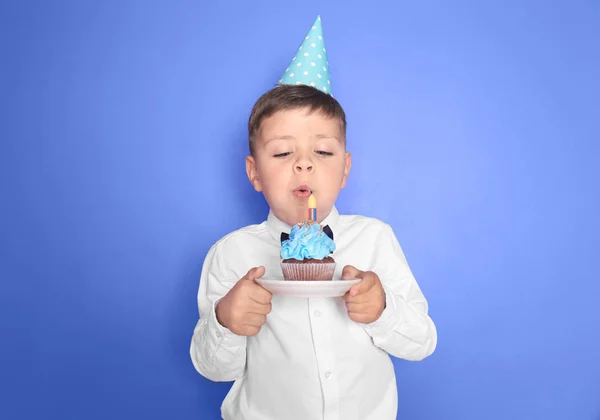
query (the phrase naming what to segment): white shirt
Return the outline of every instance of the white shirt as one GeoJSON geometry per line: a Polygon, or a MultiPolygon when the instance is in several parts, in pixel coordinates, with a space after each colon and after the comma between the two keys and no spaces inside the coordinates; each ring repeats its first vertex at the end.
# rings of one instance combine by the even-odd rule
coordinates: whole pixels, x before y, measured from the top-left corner
{"type": "Polygon", "coordinates": [[[437,343],[437,331],[428,314],[428,305],[410,270],[400,246],[390,226],[376,219],[359,216],[341,216],[334,207],[330,214],[321,224],[331,226],[337,248],[332,255],[337,264],[334,278],[340,278],[343,267],[349,264],[363,271],[372,270],[379,276],[386,293],[386,307],[379,319],[368,325],[356,323],[349,318],[342,298],[298,298],[273,295],[271,312],[258,334],[251,337],[238,336],[219,324],[214,309],[217,303],[250,268],[263,265],[266,270],[264,279],[284,279],[280,266],[281,232],[290,233],[291,227],[269,213],[267,221],[237,230],[220,239],[208,252],[201,274],[198,298],[200,317],[192,337],[190,353],[194,366],[199,373],[213,381],[235,381],[220,408],[224,420],[386,420],[397,419],[397,391],[394,369],[389,355],[410,360],[421,360],[433,352],[437,343]]]}

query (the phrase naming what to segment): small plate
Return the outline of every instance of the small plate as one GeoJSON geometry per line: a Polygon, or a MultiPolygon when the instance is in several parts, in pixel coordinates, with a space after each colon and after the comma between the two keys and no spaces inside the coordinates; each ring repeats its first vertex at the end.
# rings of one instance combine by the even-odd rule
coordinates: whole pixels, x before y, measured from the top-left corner
{"type": "Polygon", "coordinates": [[[261,285],[272,293],[276,295],[307,298],[314,297],[338,297],[342,296],[354,285],[360,282],[360,279],[348,280],[332,280],[328,281],[314,280],[309,281],[287,280],[278,280],[258,279],[255,281],[261,285]]]}

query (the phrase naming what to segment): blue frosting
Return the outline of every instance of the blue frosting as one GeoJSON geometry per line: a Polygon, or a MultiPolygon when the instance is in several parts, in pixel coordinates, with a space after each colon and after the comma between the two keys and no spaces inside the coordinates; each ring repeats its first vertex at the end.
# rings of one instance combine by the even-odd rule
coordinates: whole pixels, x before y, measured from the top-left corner
{"type": "Polygon", "coordinates": [[[319,224],[300,223],[294,226],[291,231],[288,239],[282,243],[281,256],[284,260],[292,258],[297,260],[310,259],[323,259],[329,256],[336,248],[334,241],[325,234],[319,224]]]}

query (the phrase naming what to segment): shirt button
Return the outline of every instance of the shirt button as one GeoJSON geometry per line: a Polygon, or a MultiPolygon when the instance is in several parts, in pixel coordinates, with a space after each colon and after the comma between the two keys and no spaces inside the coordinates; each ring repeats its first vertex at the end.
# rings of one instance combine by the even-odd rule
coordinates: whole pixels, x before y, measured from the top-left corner
{"type": "Polygon", "coordinates": [[[321,313],[318,309],[314,311],[314,316],[316,317],[320,317],[321,315],[321,313]]]}
{"type": "Polygon", "coordinates": [[[332,373],[328,371],[329,372],[326,372],[324,376],[325,376],[326,379],[329,379],[330,378],[332,373]]]}

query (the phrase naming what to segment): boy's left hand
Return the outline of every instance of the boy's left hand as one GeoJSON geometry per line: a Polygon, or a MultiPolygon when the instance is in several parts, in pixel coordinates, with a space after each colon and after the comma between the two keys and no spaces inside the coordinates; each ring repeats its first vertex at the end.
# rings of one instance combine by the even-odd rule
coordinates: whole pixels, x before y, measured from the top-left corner
{"type": "Polygon", "coordinates": [[[381,315],[385,307],[386,298],[384,289],[377,274],[371,271],[363,272],[350,265],[343,267],[342,276],[342,280],[357,279],[361,279],[361,282],[353,286],[343,297],[347,307],[349,318],[356,322],[367,324],[376,321],[381,315]]]}

